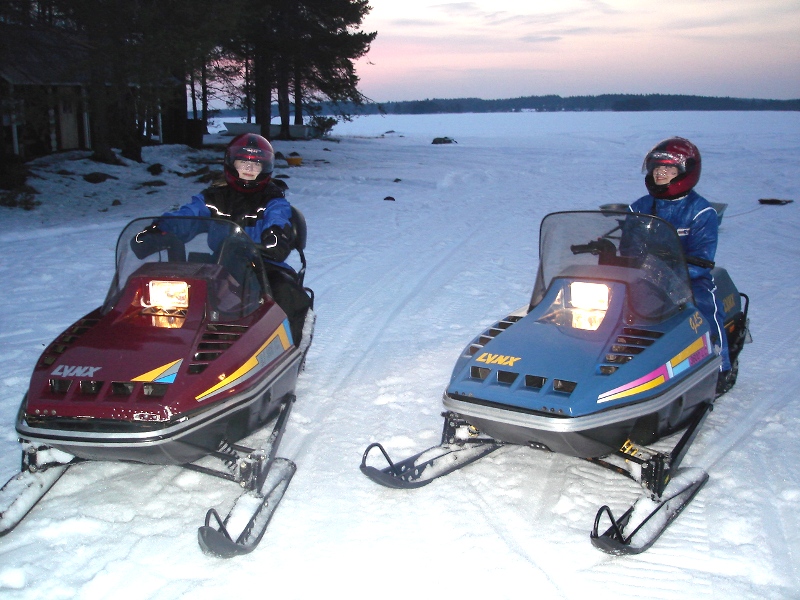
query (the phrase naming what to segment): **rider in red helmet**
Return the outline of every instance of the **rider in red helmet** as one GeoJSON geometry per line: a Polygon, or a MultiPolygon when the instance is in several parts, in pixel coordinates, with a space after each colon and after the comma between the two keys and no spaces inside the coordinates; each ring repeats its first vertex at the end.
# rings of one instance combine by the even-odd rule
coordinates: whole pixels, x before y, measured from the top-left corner
{"type": "Polygon", "coordinates": [[[268,140],[257,134],[247,133],[235,137],[227,146],[224,157],[224,169],[225,181],[213,185],[192,197],[191,201],[178,209],[167,214],[171,216],[195,216],[221,218],[237,222],[254,241],[263,244],[265,257],[278,263],[284,261],[291,251],[294,239],[291,224],[291,207],[282,190],[271,179],[274,166],[274,151],[268,140]]]}
{"type": "MultiPolygon", "coordinates": [[[[257,243],[262,244],[262,253],[268,262],[268,276],[273,296],[289,317],[293,336],[296,341],[300,339],[305,315],[311,303],[310,298],[290,274],[295,272],[284,262],[294,246],[294,233],[291,223],[292,209],[285,197],[283,189],[275,184],[271,178],[274,167],[274,151],[268,140],[257,134],[247,133],[235,137],[227,146],[224,157],[224,169],[225,181],[214,184],[192,197],[191,201],[174,211],[168,212],[164,216],[190,216],[219,218],[236,222],[257,243]]],[[[188,232],[184,232],[187,238],[191,237],[188,232]]]]}
{"type": "Polygon", "coordinates": [[[707,200],[698,194],[694,189],[699,180],[701,171],[701,158],[699,150],[693,143],[683,137],[672,137],[660,142],[647,153],[643,165],[645,176],[645,185],[649,193],[636,201],[630,207],[632,211],[655,215],[671,223],[678,232],[687,259],[692,288],[696,304],[711,326],[722,360],[717,389],[718,394],[726,392],[732,386],[731,367],[726,334],[723,325],[724,313],[711,270],[717,249],[719,220],[716,211],[707,200]]]}
{"type": "Polygon", "coordinates": [[[651,197],[666,200],[676,200],[686,197],[697,184],[701,173],[701,157],[699,151],[695,145],[685,138],[673,137],[659,143],[646,155],[642,169],[645,174],[645,185],[651,197]]]}

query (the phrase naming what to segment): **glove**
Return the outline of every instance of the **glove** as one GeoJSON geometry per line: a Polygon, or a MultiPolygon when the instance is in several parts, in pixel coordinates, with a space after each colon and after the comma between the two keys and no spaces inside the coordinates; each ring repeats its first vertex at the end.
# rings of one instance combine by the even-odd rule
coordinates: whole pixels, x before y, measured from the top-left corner
{"type": "Polygon", "coordinates": [[[136,243],[143,243],[142,236],[151,235],[157,235],[155,234],[163,235],[164,232],[160,230],[156,223],[153,223],[147,227],[135,236],[136,243]]]}
{"type": "Polygon", "coordinates": [[[262,233],[261,241],[265,249],[264,254],[269,259],[278,262],[283,262],[289,255],[292,248],[291,241],[288,231],[288,227],[282,227],[274,225],[262,233]]]}
{"type": "Polygon", "coordinates": [[[130,242],[131,248],[135,254],[140,260],[153,253],[164,248],[165,241],[161,239],[166,233],[160,229],[155,222],[138,233],[130,242]]]}

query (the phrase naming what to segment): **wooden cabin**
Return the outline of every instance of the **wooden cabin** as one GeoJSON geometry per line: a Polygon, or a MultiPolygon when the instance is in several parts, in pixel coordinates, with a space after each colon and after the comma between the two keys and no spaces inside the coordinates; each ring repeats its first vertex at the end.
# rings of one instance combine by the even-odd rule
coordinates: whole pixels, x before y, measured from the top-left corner
{"type": "Polygon", "coordinates": [[[18,156],[24,160],[63,150],[91,148],[90,124],[88,115],[86,89],[89,74],[80,70],[87,50],[84,43],[64,32],[52,29],[36,29],[0,23],[0,108],[2,112],[2,130],[0,134],[0,154],[18,156]]]}

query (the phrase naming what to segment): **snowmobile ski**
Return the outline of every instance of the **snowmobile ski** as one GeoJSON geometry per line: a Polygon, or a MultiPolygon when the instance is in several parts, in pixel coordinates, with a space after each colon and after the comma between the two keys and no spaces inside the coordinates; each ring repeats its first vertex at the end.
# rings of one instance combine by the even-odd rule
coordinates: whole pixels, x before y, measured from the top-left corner
{"type": "Polygon", "coordinates": [[[22,520],[35,505],[49,490],[67,469],[69,465],[61,465],[38,472],[23,471],[12,478],[0,489],[0,536],[7,534],[22,520]]]}
{"type": "Polygon", "coordinates": [[[360,468],[363,474],[375,482],[386,487],[401,489],[413,489],[421,487],[438,478],[460,469],[502,447],[503,443],[493,439],[484,437],[469,438],[469,429],[466,422],[448,413],[443,413],[445,418],[442,436],[442,443],[401,461],[393,462],[381,444],[375,443],[368,446],[363,455],[360,468]],[[367,459],[373,448],[378,448],[388,463],[388,467],[381,469],[367,465],[367,459]]]}
{"type": "Polygon", "coordinates": [[[464,467],[501,447],[502,443],[481,441],[473,442],[467,441],[463,443],[446,444],[438,445],[399,462],[392,462],[384,448],[378,443],[371,444],[365,451],[360,469],[365,475],[378,484],[392,488],[412,489],[424,486],[436,479],[464,467]],[[386,468],[380,469],[366,465],[366,459],[371,450],[377,447],[390,465],[386,468]]]}
{"type": "Polygon", "coordinates": [[[67,454],[45,446],[35,447],[31,444],[23,450],[21,472],[9,479],[0,490],[0,537],[4,536],[16,527],[73,463],[81,461],[67,454]]]}
{"type": "Polygon", "coordinates": [[[700,468],[678,469],[689,447],[713,406],[710,402],[698,407],[680,438],[669,452],[657,452],[629,441],[616,453],[604,459],[586,459],[591,462],[627,476],[641,484],[646,492],[619,519],[615,519],[609,506],[602,506],[597,512],[590,538],[595,547],[612,554],[638,554],[648,549],[693,498],[710,476],[700,468]],[[611,521],[611,525],[602,535],[597,531],[603,514],[611,521]],[[621,467],[614,464],[613,459],[622,459],[625,463],[621,467]]]}
{"type": "MultiPolygon", "coordinates": [[[[237,482],[247,490],[237,499],[228,515],[223,520],[213,507],[206,514],[205,523],[198,531],[198,541],[204,552],[222,558],[227,558],[251,552],[259,543],[296,470],[296,465],[290,460],[276,457],[277,449],[283,435],[295,397],[289,394],[283,401],[268,440],[263,449],[251,450],[238,446],[233,447],[231,465],[235,475],[226,477],[237,482]],[[236,451],[250,451],[245,457],[239,456],[236,451]]],[[[198,466],[186,465],[190,469],[220,476],[224,475],[198,466]]]]}
{"type": "Polygon", "coordinates": [[[651,547],[658,538],[691,501],[710,476],[700,468],[687,468],[679,470],[670,482],[661,498],[654,499],[647,495],[640,497],[619,519],[615,519],[608,505],[601,507],[596,515],[593,529],[590,535],[592,545],[605,552],[617,555],[642,553],[651,547]],[[612,524],[603,534],[599,533],[600,521],[605,514],[612,524]]]}
{"type": "Polygon", "coordinates": [[[204,552],[220,558],[229,558],[251,552],[259,543],[296,470],[296,465],[290,460],[278,458],[273,461],[268,479],[263,487],[269,490],[265,493],[252,491],[241,494],[228,516],[223,520],[215,509],[210,509],[206,516],[205,525],[199,528],[198,533],[199,543],[204,552]],[[234,541],[232,532],[236,531],[236,522],[245,521],[245,525],[234,541]],[[216,528],[212,523],[212,518],[216,523],[216,528]]]}

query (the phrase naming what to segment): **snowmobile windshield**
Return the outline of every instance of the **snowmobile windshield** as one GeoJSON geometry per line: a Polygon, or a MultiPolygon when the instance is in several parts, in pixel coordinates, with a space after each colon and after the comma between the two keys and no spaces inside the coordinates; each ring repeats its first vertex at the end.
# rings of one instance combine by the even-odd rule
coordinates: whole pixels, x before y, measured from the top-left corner
{"type": "Polygon", "coordinates": [[[194,277],[205,280],[207,288],[207,309],[218,319],[234,319],[243,317],[262,305],[264,296],[271,294],[259,249],[241,228],[229,221],[216,219],[189,217],[152,217],[131,221],[119,236],[116,251],[116,273],[103,307],[105,313],[112,309],[133,276],[144,276],[171,281],[194,277]],[[210,265],[201,269],[199,265],[210,265]]]}
{"type": "Polygon", "coordinates": [[[543,219],[540,230],[540,262],[531,302],[531,308],[541,301],[554,279],[564,277],[597,281],[616,281],[626,284],[629,310],[645,321],[657,322],[669,317],[693,299],[685,260],[677,232],[669,223],[653,216],[635,213],[610,211],[554,212],[543,219]]]}

